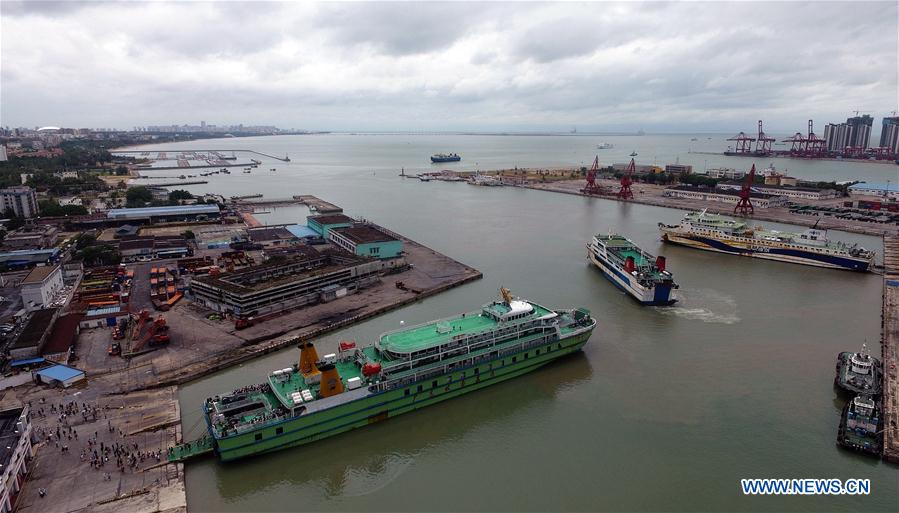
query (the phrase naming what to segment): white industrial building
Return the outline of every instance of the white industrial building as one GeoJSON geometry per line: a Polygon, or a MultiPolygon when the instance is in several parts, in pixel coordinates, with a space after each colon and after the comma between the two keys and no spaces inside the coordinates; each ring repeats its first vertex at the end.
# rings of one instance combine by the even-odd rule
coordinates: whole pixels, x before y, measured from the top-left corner
{"type": "Polygon", "coordinates": [[[34,454],[31,438],[32,431],[29,410],[27,406],[0,411],[0,435],[3,439],[0,449],[0,513],[8,513],[14,510],[24,482],[29,471],[34,454]]]}
{"type": "MultiPolygon", "coordinates": [[[[663,191],[663,197],[678,198],[703,201],[710,201],[734,204],[738,203],[740,198],[737,191],[711,189],[706,187],[677,186],[668,188],[663,191]]],[[[758,208],[764,208],[786,206],[788,202],[788,197],[777,195],[764,194],[756,192],[751,192],[751,198],[752,204],[758,208]]]]}
{"type": "Polygon", "coordinates": [[[62,271],[59,265],[50,265],[46,266],[39,266],[32,269],[21,283],[21,294],[25,309],[29,311],[37,310],[48,306],[64,287],[62,271]]]}

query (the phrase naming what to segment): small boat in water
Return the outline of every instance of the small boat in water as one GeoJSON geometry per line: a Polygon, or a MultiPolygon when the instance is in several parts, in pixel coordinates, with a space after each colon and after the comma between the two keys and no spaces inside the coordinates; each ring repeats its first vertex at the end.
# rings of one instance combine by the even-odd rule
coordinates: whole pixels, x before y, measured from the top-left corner
{"type": "Polygon", "coordinates": [[[461,157],[455,153],[449,154],[436,154],[431,156],[431,162],[436,163],[457,162],[461,160],[461,157]]]}
{"type": "Polygon", "coordinates": [[[417,175],[420,181],[427,182],[431,181],[432,178],[430,176],[422,174],[417,175]]]}
{"type": "Polygon", "coordinates": [[[615,147],[610,143],[604,142],[598,145],[597,144],[597,149],[611,149],[615,147]]]}
{"type": "Polygon", "coordinates": [[[638,155],[636,151],[632,151],[629,155],[629,156],[634,157],[638,155]]]}

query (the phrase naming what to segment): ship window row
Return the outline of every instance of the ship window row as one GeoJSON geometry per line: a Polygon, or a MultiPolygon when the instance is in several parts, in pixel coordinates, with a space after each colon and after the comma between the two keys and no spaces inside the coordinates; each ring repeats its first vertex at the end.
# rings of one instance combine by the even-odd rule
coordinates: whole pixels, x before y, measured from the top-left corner
{"type": "MultiPolygon", "coordinates": [[[[494,360],[511,355],[517,355],[523,351],[550,343],[555,339],[554,333],[549,333],[542,336],[502,350],[496,350],[450,364],[435,368],[429,371],[420,372],[400,379],[386,381],[372,388],[384,390],[399,388],[416,382],[425,381],[451,373],[460,368],[470,367],[489,360],[494,360]]],[[[547,347],[547,352],[551,352],[551,347],[547,347]]],[[[504,358],[501,365],[506,365],[504,358]]],[[[558,343],[558,348],[561,349],[562,345],[558,343]]]]}

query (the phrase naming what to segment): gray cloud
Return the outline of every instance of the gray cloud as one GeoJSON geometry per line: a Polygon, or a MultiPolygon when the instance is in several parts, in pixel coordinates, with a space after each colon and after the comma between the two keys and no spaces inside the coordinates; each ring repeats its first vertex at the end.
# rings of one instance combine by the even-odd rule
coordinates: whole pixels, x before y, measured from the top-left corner
{"type": "Polygon", "coordinates": [[[857,109],[883,114],[897,106],[897,4],[884,2],[754,3],[352,3],[318,4],[242,2],[210,3],[2,3],[2,31],[0,122],[5,125],[119,126],[196,122],[276,124],[285,127],[332,129],[508,129],[628,126],[662,130],[707,128],[752,129],[757,118],[764,118],[769,130],[796,131],[812,116],[820,127],[857,109]]]}

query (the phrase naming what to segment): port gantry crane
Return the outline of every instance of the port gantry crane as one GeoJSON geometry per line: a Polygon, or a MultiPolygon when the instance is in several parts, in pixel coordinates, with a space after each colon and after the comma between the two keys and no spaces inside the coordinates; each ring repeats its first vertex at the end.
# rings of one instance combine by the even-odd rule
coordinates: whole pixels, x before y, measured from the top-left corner
{"type": "Polygon", "coordinates": [[[776,139],[767,135],[763,130],[763,124],[762,120],[758,120],[758,133],[756,145],[756,154],[760,156],[766,156],[772,153],[772,145],[776,139]]]}
{"type": "Polygon", "coordinates": [[[727,139],[727,141],[735,141],[736,143],[733,148],[733,152],[737,154],[749,154],[752,148],[752,144],[756,139],[749,136],[742,131],[734,137],[727,139]]]}
{"type": "Polygon", "coordinates": [[[756,169],[755,168],[755,164],[753,164],[750,171],[747,175],[739,193],[739,200],[734,209],[734,213],[743,216],[752,215],[754,212],[754,208],[751,201],[751,189],[754,182],[756,169]]]}
{"type": "Polygon", "coordinates": [[[586,185],[581,191],[582,193],[590,195],[601,194],[605,192],[604,188],[596,183],[596,179],[599,169],[598,154],[595,158],[591,167],[587,172],[586,177],[586,185]]]}
{"type": "Polygon", "coordinates": [[[628,200],[629,199],[633,199],[633,193],[631,189],[632,177],[635,171],[635,161],[633,157],[621,178],[620,184],[621,184],[620,188],[617,194],[618,199],[628,200]]]}

